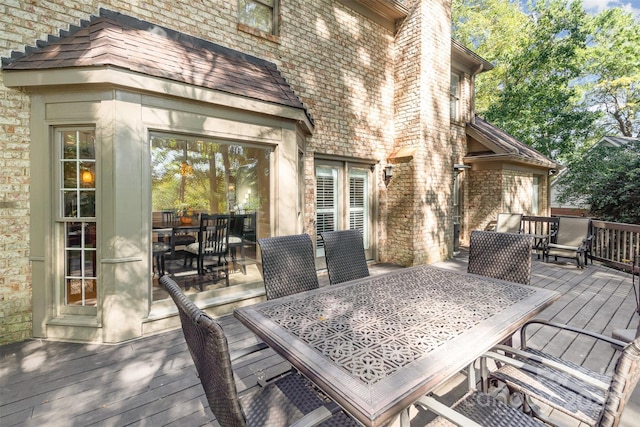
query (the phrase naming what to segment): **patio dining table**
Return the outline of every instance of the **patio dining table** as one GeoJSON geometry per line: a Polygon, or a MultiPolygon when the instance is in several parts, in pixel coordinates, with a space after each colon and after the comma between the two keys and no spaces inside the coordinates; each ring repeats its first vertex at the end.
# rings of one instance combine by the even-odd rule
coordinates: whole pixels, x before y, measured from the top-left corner
{"type": "MultiPolygon", "coordinates": [[[[320,288],[236,309],[235,316],[362,424],[369,426],[385,425],[409,406],[466,367],[487,350],[511,336],[521,325],[560,297],[557,292],[429,266],[418,266],[320,288]]],[[[408,416],[402,415],[401,424],[408,422],[408,416]]]]}

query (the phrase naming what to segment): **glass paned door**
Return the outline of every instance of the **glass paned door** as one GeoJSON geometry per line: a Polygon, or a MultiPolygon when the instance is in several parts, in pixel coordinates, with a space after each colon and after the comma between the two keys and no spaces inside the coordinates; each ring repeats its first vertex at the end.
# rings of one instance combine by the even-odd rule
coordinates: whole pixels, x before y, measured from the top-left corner
{"type": "Polygon", "coordinates": [[[368,258],[372,258],[371,242],[371,197],[369,185],[371,173],[368,166],[352,164],[345,162],[316,161],[316,230],[317,234],[316,259],[317,268],[324,268],[324,247],[319,236],[321,232],[348,229],[359,229],[362,233],[365,250],[368,258]]]}

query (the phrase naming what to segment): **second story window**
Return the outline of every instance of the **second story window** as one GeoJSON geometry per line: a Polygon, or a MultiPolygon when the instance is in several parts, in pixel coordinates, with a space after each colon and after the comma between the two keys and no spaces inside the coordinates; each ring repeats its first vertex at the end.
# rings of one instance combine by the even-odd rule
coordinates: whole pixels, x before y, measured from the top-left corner
{"type": "Polygon", "coordinates": [[[238,11],[239,23],[253,28],[268,34],[276,34],[277,30],[277,0],[238,0],[238,11]]]}
{"type": "Polygon", "coordinates": [[[460,121],[460,110],[459,106],[460,102],[460,75],[451,72],[450,93],[450,121],[460,121]]]}

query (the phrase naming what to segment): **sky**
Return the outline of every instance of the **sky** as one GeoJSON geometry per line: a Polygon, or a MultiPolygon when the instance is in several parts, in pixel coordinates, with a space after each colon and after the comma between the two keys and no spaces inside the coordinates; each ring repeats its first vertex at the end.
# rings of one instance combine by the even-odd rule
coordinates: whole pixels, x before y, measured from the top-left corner
{"type": "Polygon", "coordinates": [[[583,4],[586,11],[592,12],[596,12],[596,13],[608,8],[618,7],[622,7],[627,10],[633,13],[635,17],[640,16],[640,0],[583,0],[583,4]]]}

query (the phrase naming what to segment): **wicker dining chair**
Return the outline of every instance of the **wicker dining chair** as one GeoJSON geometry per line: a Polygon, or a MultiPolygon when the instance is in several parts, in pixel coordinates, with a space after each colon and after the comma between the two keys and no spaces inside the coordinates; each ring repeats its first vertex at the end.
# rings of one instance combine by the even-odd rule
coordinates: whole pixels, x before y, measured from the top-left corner
{"type": "Polygon", "coordinates": [[[245,393],[238,394],[231,361],[263,349],[265,345],[258,345],[230,354],[227,339],[221,326],[193,303],[169,276],[163,276],[160,280],[161,285],[165,288],[177,306],[184,336],[211,410],[220,426],[224,427],[249,426],[287,426],[299,421],[304,425],[316,425],[324,422],[323,426],[357,426],[356,422],[340,409],[338,405],[315,390],[311,382],[293,370],[287,374],[245,393]]]}
{"type": "Polygon", "coordinates": [[[485,354],[486,358],[491,358],[500,363],[501,367],[488,375],[490,381],[496,380],[505,383],[511,392],[518,392],[524,394],[530,404],[533,416],[552,425],[554,420],[549,417],[555,411],[565,414],[561,419],[568,416],[588,426],[608,427],[617,426],[624,408],[640,377],[640,337],[628,344],[613,338],[582,329],[543,320],[533,320],[526,323],[521,330],[521,347],[517,349],[502,345],[485,354]],[[528,346],[526,338],[526,331],[530,325],[541,325],[603,342],[621,350],[612,376],[584,367],[565,359],[553,356],[528,346]]]}
{"type": "Polygon", "coordinates": [[[490,394],[478,390],[470,383],[470,390],[450,407],[430,395],[424,396],[414,404],[438,415],[424,427],[453,427],[457,426],[472,427],[543,427],[540,423],[520,410],[512,407],[490,394]]]}
{"type": "Polygon", "coordinates": [[[369,276],[369,272],[366,259],[361,231],[356,229],[351,230],[344,230],[324,232],[320,233],[324,247],[328,275],[330,284],[336,284],[351,280],[369,276]]]}
{"type": "Polygon", "coordinates": [[[531,254],[533,243],[533,236],[525,234],[502,233],[489,231],[472,230],[470,238],[469,256],[467,272],[528,285],[531,277],[531,254]]]}
{"type": "Polygon", "coordinates": [[[308,234],[301,234],[262,238],[257,240],[261,250],[262,272],[267,299],[273,299],[304,291],[318,288],[319,284],[315,266],[315,258],[313,244],[308,234]]]}

